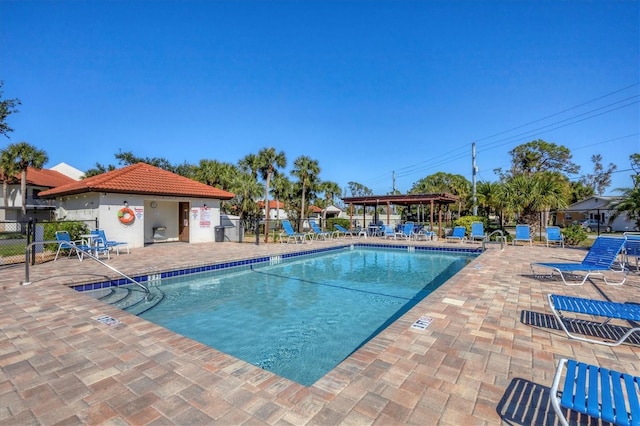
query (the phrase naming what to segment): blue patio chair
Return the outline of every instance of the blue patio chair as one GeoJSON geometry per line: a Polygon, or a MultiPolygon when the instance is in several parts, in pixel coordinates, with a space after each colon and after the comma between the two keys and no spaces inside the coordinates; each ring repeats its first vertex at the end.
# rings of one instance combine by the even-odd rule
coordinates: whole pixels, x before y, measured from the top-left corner
{"type": "Polygon", "coordinates": [[[559,361],[551,388],[550,395],[552,406],[561,424],[565,426],[569,425],[568,421],[563,412],[562,408],[578,412],[616,425],[635,426],[640,425],[640,378],[624,373],[564,358],[559,361]],[[564,385],[560,386],[565,368],[564,385]]]}
{"type": "Polygon", "coordinates": [[[127,242],[123,242],[111,240],[107,240],[105,232],[103,229],[96,229],[89,232],[93,235],[102,240],[108,249],[115,249],[117,255],[119,255],[119,247],[126,246],[127,254],[130,253],[128,244],[127,242]]]}
{"type": "Polygon", "coordinates": [[[471,227],[471,232],[469,238],[472,241],[478,240],[483,241],[487,238],[486,234],[484,230],[484,226],[483,222],[472,222],[471,227]]]}
{"type": "Polygon", "coordinates": [[[555,316],[559,325],[565,332],[569,338],[587,342],[601,344],[607,346],[618,346],[635,333],[640,331],[640,326],[632,327],[614,342],[594,339],[577,335],[569,331],[565,323],[566,319],[561,312],[570,312],[574,313],[602,317],[606,319],[602,322],[593,324],[597,327],[601,327],[607,324],[611,319],[619,319],[627,321],[640,322],[640,304],[630,303],[623,303],[558,295],[552,294],[548,294],[547,298],[550,309],[555,316]]]}
{"type": "Polygon", "coordinates": [[[453,234],[446,236],[445,242],[450,240],[455,241],[460,241],[461,243],[467,240],[466,235],[466,228],[463,226],[455,226],[452,233],[453,234]]]}
{"type": "Polygon", "coordinates": [[[414,236],[414,228],[415,226],[413,222],[406,222],[400,229],[398,233],[397,231],[397,237],[401,239],[411,240],[414,236]]]}
{"type": "Polygon", "coordinates": [[[530,226],[525,224],[520,224],[522,225],[516,225],[516,231],[515,235],[513,239],[513,245],[515,246],[517,241],[522,241],[526,242],[528,241],[530,246],[532,246],[532,240],[530,232],[530,226]]]}
{"type": "Polygon", "coordinates": [[[546,238],[546,246],[549,247],[549,244],[560,244],[563,249],[564,247],[564,238],[559,227],[555,226],[546,227],[545,240],[546,238]]]}
{"type": "Polygon", "coordinates": [[[385,239],[390,239],[388,238],[396,239],[396,233],[394,229],[391,225],[386,225],[383,230],[382,235],[385,239]]]}
{"type": "Polygon", "coordinates": [[[56,261],[58,257],[61,250],[69,250],[68,257],[75,252],[79,260],[82,261],[84,253],[89,253],[93,248],[85,242],[85,240],[72,241],[68,232],[69,231],[56,231],[55,234],[56,240],[59,242],[58,247],[54,261],[56,261]]]}
{"type": "Polygon", "coordinates": [[[322,231],[315,221],[316,220],[309,220],[309,223],[311,227],[313,232],[313,233],[309,236],[317,238],[315,239],[321,238],[324,240],[330,239],[332,237],[332,233],[327,231],[322,231]]]}
{"type": "Polygon", "coordinates": [[[426,241],[432,241],[436,235],[434,231],[430,230],[426,225],[420,232],[414,234],[414,237],[416,241],[424,239],[426,241]]]}
{"type": "Polygon", "coordinates": [[[600,275],[608,285],[620,285],[625,282],[628,270],[622,264],[619,271],[612,268],[626,241],[626,238],[619,238],[599,236],[594,242],[582,262],[578,263],[559,263],[535,262],[530,264],[531,270],[535,274],[534,267],[550,268],[552,272],[551,276],[557,271],[566,285],[582,285],[592,275],[600,275]],[[568,283],[565,278],[565,274],[569,274],[576,275],[575,272],[584,272],[585,276],[581,282],[568,283]],[[623,273],[625,278],[620,282],[608,282],[605,272],[623,273]]]}
{"type": "Polygon", "coordinates": [[[640,235],[636,234],[631,234],[625,233],[623,234],[626,238],[625,246],[623,250],[625,263],[629,268],[630,263],[629,258],[634,256],[635,260],[636,270],[640,270],[639,266],[640,250],[640,235]]]}
{"type": "Polygon", "coordinates": [[[304,233],[295,232],[291,224],[288,220],[282,220],[283,231],[285,232],[280,233],[280,242],[283,243],[286,235],[287,243],[288,243],[292,240],[297,244],[298,242],[303,243],[305,242],[306,236],[304,233]]]}

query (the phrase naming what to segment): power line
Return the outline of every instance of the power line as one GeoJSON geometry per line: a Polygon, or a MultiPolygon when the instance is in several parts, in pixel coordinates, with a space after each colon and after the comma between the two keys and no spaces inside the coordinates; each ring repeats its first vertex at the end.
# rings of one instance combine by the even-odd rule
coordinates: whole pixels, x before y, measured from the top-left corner
{"type": "MultiPolygon", "coordinates": [[[[493,149],[521,141],[525,138],[563,128],[634,105],[638,104],[640,95],[633,95],[581,113],[501,139],[489,143],[479,149],[484,152],[493,149]]],[[[439,167],[468,157],[468,143],[441,154],[411,165],[395,169],[398,173],[394,177],[399,178],[405,177],[439,167]],[[460,154],[455,155],[458,151],[460,154]]],[[[565,109],[515,127],[475,140],[476,142],[490,139],[546,120],[625,91],[640,85],[640,83],[635,83],[565,109]]],[[[367,181],[368,185],[374,185],[380,182],[388,181],[390,172],[367,181]]],[[[605,143],[637,135],[637,133],[630,135],[601,142],[596,144],[605,143]]]]}

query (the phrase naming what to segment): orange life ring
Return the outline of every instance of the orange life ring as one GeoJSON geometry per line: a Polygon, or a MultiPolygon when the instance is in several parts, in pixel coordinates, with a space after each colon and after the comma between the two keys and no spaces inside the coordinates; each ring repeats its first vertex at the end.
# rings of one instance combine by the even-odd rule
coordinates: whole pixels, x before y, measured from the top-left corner
{"type": "Polygon", "coordinates": [[[118,215],[119,221],[123,224],[128,225],[132,223],[134,221],[135,217],[133,210],[127,207],[124,207],[118,211],[118,215]]]}

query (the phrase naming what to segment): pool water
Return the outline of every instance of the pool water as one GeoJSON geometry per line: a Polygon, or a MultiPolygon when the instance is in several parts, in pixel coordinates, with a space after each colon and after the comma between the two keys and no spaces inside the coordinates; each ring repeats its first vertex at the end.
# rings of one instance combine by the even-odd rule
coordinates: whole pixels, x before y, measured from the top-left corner
{"type": "Polygon", "coordinates": [[[139,316],[216,349],[304,385],[311,385],[456,273],[475,257],[469,255],[432,252],[414,252],[360,248],[303,258],[273,265],[257,266],[240,271],[164,279],[159,289],[166,295],[161,303],[139,316]]]}

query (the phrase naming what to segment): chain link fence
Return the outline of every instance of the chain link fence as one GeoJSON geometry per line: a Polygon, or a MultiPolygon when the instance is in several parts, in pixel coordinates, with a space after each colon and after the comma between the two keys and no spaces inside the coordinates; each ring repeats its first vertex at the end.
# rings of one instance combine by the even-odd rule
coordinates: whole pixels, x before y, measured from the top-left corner
{"type": "MultiPolygon", "coordinates": [[[[33,219],[26,221],[0,221],[0,268],[18,264],[24,264],[26,257],[26,250],[28,245],[33,242],[55,240],[55,231],[60,230],[76,229],[78,234],[85,233],[98,227],[97,220],[81,221],[38,221],[33,219]]],[[[31,247],[29,255],[29,261],[31,264],[40,263],[51,260],[54,258],[57,247],[50,247],[40,244],[36,244],[31,247]]]]}

